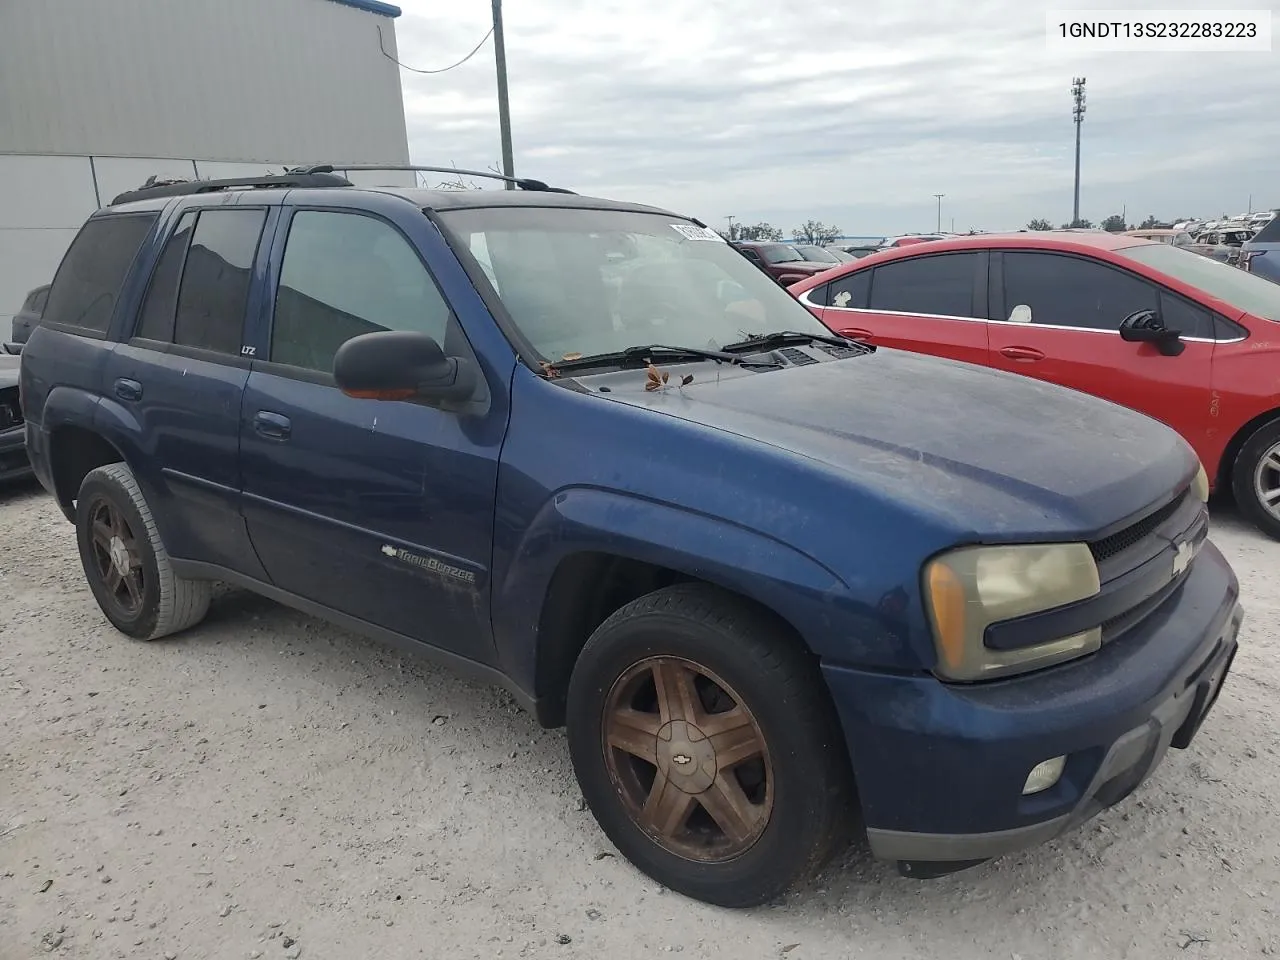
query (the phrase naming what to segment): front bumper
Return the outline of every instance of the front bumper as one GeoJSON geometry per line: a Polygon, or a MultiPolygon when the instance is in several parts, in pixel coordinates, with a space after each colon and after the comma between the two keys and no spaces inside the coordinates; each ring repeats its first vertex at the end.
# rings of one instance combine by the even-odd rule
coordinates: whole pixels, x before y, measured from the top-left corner
{"type": "Polygon", "coordinates": [[[28,475],[33,471],[27,455],[25,431],[23,426],[17,426],[0,432],[0,482],[28,475]]]}
{"type": "Polygon", "coordinates": [[[1236,579],[1219,551],[1207,543],[1179,588],[1140,624],[1090,657],[1023,677],[966,686],[944,684],[928,676],[894,676],[825,664],[823,672],[839,711],[856,776],[871,850],[877,857],[899,861],[908,875],[935,875],[1050,840],[1130,795],[1160,763],[1169,747],[1186,748],[1215,702],[1234,655],[1242,616],[1236,579]],[[1040,762],[1059,756],[1067,756],[1064,774],[1050,790],[1028,796],[1021,794],[1028,772],[1040,762]]]}

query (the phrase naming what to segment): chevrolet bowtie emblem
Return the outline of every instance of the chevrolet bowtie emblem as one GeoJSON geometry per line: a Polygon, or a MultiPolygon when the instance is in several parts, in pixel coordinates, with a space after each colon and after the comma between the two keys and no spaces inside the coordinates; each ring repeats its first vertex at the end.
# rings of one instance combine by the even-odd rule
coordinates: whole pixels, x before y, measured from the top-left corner
{"type": "Polygon", "coordinates": [[[1186,570],[1192,559],[1194,551],[1192,543],[1188,541],[1181,541],[1176,546],[1172,566],[1172,575],[1175,579],[1186,570]]]}
{"type": "Polygon", "coordinates": [[[682,754],[675,754],[672,758],[673,762],[679,765],[685,765],[691,762],[691,758],[689,756],[682,754]]]}

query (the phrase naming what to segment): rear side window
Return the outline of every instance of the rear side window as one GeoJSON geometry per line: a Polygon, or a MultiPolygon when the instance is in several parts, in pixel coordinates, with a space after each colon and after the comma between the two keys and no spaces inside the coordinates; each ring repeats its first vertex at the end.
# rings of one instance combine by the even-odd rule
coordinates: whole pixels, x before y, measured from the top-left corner
{"type": "Polygon", "coordinates": [[[61,324],[101,334],[107,333],[118,296],[138,251],[157,217],[154,213],[97,217],[90,219],[82,228],[65,254],[54,280],[42,319],[49,324],[61,324]]]}
{"type": "Polygon", "coordinates": [[[175,314],[179,284],[196,217],[195,212],[187,212],[180,220],[174,232],[166,243],[153,274],[143,303],[140,322],[135,336],[162,342],[172,342],[175,314]]]}
{"type": "Polygon", "coordinates": [[[870,309],[915,314],[961,317],[974,317],[974,285],[979,263],[979,254],[967,252],[901,259],[874,268],[869,301],[870,309]]]}
{"type": "Polygon", "coordinates": [[[178,291],[173,331],[173,344],[239,356],[253,266],[267,211],[260,209],[218,210],[200,211],[190,241],[178,291]]]}
{"type": "Polygon", "coordinates": [[[871,269],[853,272],[831,282],[828,286],[826,304],[837,308],[862,309],[867,307],[870,288],[871,269]]]}

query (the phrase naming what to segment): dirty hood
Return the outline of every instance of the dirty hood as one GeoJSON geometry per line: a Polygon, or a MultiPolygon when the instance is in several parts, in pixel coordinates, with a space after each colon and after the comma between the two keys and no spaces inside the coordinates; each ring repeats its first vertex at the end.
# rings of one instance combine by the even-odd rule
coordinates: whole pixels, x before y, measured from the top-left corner
{"type": "Polygon", "coordinates": [[[1061,535],[1091,537],[1148,509],[1191,479],[1198,465],[1193,451],[1175,432],[1154,420],[1103,400],[1013,374],[905,352],[883,349],[858,358],[711,379],[711,365],[689,366],[696,380],[679,391],[645,392],[640,378],[634,390],[614,388],[613,398],[747,438],[772,450],[842,474],[850,483],[897,505],[909,504],[957,528],[996,539],[1061,535]]]}

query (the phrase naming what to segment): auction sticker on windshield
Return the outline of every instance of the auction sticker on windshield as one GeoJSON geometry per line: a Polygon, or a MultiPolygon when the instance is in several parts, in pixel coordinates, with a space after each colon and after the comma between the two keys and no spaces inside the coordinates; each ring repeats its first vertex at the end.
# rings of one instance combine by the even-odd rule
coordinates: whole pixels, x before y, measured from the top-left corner
{"type": "Polygon", "coordinates": [[[684,224],[671,224],[672,229],[683,235],[686,239],[693,240],[727,242],[718,233],[708,228],[686,223],[684,224]]]}

